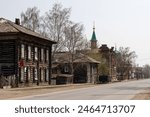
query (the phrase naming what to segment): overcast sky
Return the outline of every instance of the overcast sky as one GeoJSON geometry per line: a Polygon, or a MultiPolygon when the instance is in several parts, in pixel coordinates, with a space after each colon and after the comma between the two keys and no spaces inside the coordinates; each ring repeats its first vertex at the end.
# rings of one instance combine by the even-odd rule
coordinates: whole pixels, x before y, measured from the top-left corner
{"type": "Polygon", "coordinates": [[[52,7],[52,6],[55,2],[62,3],[63,6],[67,8],[72,8],[71,16],[71,20],[84,24],[86,37],[90,40],[91,38],[92,32],[93,22],[95,22],[97,39],[100,44],[108,44],[109,47],[114,46],[120,47],[121,46],[126,47],[130,47],[131,51],[135,51],[138,56],[137,61],[138,65],[150,64],[150,9],[150,0],[0,0],[0,16],[13,21],[16,17],[20,17],[20,12],[25,11],[28,7],[32,7],[37,6],[40,10],[42,15],[52,7]]]}

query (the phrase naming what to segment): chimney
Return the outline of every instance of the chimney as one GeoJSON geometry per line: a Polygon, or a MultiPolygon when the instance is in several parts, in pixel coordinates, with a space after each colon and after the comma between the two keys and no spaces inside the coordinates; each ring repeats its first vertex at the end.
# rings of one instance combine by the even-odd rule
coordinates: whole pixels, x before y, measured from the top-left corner
{"type": "Polygon", "coordinates": [[[20,25],[20,19],[18,18],[15,19],[15,24],[20,25]]]}

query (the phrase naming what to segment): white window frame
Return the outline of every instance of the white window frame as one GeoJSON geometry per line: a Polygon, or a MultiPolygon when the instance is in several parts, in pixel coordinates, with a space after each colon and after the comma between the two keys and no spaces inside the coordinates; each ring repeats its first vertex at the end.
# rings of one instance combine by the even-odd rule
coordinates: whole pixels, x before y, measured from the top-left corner
{"type": "Polygon", "coordinates": [[[28,59],[31,59],[31,46],[28,46],[28,59]]]}
{"type": "Polygon", "coordinates": [[[23,44],[21,44],[21,58],[25,58],[25,45],[23,44]]]}
{"type": "Polygon", "coordinates": [[[31,69],[32,68],[28,67],[28,80],[32,79],[31,78],[31,69]]]}
{"type": "Polygon", "coordinates": [[[36,46],[34,49],[35,55],[34,53],[35,56],[35,60],[38,60],[38,48],[36,46]]]}
{"type": "Polygon", "coordinates": [[[38,80],[37,69],[38,68],[35,68],[34,73],[34,78],[36,82],[38,80]]]}

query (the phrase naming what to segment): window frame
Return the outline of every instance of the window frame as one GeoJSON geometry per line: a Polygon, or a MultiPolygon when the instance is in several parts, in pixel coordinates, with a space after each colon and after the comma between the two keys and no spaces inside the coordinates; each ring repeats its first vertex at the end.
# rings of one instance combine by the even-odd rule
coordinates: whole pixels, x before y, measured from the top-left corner
{"type": "Polygon", "coordinates": [[[24,59],[25,57],[25,45],[23,44],[21,44],[21,58],[24,59]]]}
{"type": "Polygon", "coordinates": [[[32,55],[31,46],[28,46],[28,59],[31,60],[32,58],[31,53],[32,55]]]}
{"type": "Polygon", "coordinates": [[[41,48],[41,61],[45,60],[44,59],[44,50],[45,49],[41,48]]]}
{"type": "Polygon", "coordinates": [[[46,60],[48,63],[49,59],[49,50],[47,48],[46,53],[46,60]]]}
{"type": "Polygon", "coordinates": [[[38,47],[35,47],[34,50],[34,59],[37,60],[38,60],[38,47]]]}

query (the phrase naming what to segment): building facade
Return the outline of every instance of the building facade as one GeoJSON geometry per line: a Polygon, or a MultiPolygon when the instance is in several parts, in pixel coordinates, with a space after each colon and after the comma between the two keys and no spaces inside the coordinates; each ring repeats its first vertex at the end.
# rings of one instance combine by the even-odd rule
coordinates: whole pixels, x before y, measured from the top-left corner
{"type": "Polygon", "coordinates": [[[15,23],[10,21],[3,18],[0,18],[0,67],[0,76],[1,74],[0,81],[0,87],[2,87],[9,84],[13,87],[27,86],[31,85],[50,84],[51,80],[51,55],[52,45],[56,43],[36,33],[21,26],[19,22],[19,19],[16,19],[15,23]]]}
{"type": "MultiPolygon", "coordinates": [[[[95,26],[93,26],[93,31],[91,41],[91,51],[89,52],[97,54],[97,56],[101,56],[101,59],[105,59],[106,63],[105,61],[105,65],[107,68],[108,69],[108,73],[106,74],[105,75],[106,75],[109,76],[112,81],[115,80],[116,80],[116,63],[115,52],[114,47],[109,48],[106,44],[103,44],[99,47],[97,47],[97,42],[95,30],[95,26]]],[[[102,69],[101,71],[100,72],[99,70],[99,75],[100,75],[104,75],[104,74],[102,74],[101,73],[102,69]]],[[[105,73],[107,72],[107,70],[105,70],[105,73]]],[[[101,61],[100,59],[99,61],[101,61]]]]}

